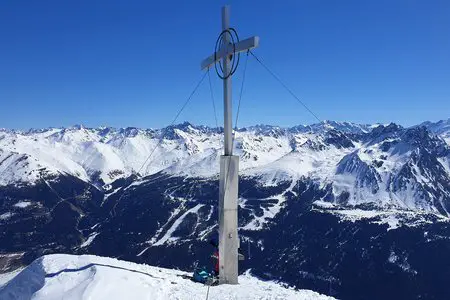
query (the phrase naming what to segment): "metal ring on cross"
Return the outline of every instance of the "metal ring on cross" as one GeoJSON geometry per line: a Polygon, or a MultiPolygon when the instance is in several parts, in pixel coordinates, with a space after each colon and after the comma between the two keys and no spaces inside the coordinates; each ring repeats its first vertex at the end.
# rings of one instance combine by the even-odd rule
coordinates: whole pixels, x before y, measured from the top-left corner
{"type": "Polygon", "coordinates": [[[239,38],[237,33],[234,28],[230,28],[222,31],[216,41],[214,54],[215,68],[217,75],[222,79],[226,79],[233,75],[237,69],[240,59],[240,53],[237,53],[237,59],[236,56],[236,48],[235,44],[239,42],[239,38]],[[220,49],[225,46],[225,40],[224,38],[227,34],[230,38],[228,39],[233,47],[233,53],[230,58],[231,62],[231,67],[228,73],[225,73],[225,71],[221,61],[217,62],[216,56],[220,49]],[[219,64],[220,72],[217,66],[217,64],[219,64]]]}

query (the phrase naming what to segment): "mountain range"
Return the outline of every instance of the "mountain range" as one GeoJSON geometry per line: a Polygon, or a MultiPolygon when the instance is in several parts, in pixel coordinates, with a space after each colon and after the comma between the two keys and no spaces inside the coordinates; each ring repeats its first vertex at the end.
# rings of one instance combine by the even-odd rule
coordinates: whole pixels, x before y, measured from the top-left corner
{"type": "MultiPolygon", "coordinates": [[[[235,132],[234,153],[240,156],[240,176],[257,178],[259,183],[268,186],[288,181],[295,182],[303,178],[309,178],[327,187],[330,192],[325,199],[316,199],[333,205],[355,206],[369,204],[379,207],[431,212],[448,218],[450,206],[449,177],[450,173],[449,120],[434,123],[428,122],[407,129],[395,124],[383,125],[366,125],[328,121],[308,126],[296,126],[287,128],[265,125],[259,125],[240,129],[235,132]]],[[[105,127],[87,128],[79,125],[68,128],[53,128],[23,132],[2,130],[0,134],[0,185],[31,184],[39,180],[65,174],[73,176],[106,191],[115,180],[133,175],[148,176],[159,172],[176,176],[210,178],[218,175],[218,160],[222,152],[222,129],[196,126],[186,122],[177,125],[155,130],[149,129],[127,128],[118,129],[105,127]]]]}
{"type": "MultiPolygon", "coordinates": [[[[255,276],[283,281],[296,287],[311,289],[340,298],[357,299],[419,298],[439,299],[449,295],[444,282],[450,274],[450,259],[445,255],[450,248],[450,119],[444,121],[424,123],[406,128],[393,123],[368,125],[328,121],[307,126],[282,127],[266,125],[258,125],[235,130],[234,153],[240,156],[239,221],[241,247],[247,258],[240,266],[242,272],[250,268],[255,276]]],[[[160,129],[116,128],[88,128],[80,126],[23,131],[0,129],[0,268],[7,271],[28,263],[41,255],[56,252],[103,255],[172,268],[191,269],[195,261],[208,264],[209,250],[207,242],[217,231],[217,212],[219,157],[222,153],[222,129],[185,123],[160,129]]]]}

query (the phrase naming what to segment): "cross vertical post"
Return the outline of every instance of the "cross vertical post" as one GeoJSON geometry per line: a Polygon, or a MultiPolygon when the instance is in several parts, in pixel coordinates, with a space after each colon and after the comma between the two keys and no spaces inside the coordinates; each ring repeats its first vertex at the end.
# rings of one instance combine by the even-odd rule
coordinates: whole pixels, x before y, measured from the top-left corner
{"type": "MultiPolygon", "coordinates": [[[[231,76],[227,76],[227,77],[223,79],[224,106],[224,155],[232,155],[232,116],[232,103],[231,99],[232,93],[231,76]]],[[[222,30],[229,30],[229,6],[224,6],[222,9],[222,30]]],[[[230,55],[224,55],[223,58],[224,73],[228,75],[231,71],[230,60],[230,55]]],[[[224,34],[224,44],[227,45],[230,43],[230,38],[228,34],[224,34]]]]}
{"type": "MultiPolygon", "coordinates": [[[[232,87],[231,76],[227,76],[223,79],[224,113],[224,154],[220,160],[219,208],[219,284],[238,284],[238,244],[239,242],[237,228],[237,208],[238,186],[238,170],[239,156],[233,156],[232,125],[232,87]]],[[[229,30],[229,6],[222,7],[222,30],[229,30]]],[[[227,74],[231,73],[230,59],[230,55],[225,55],[222,57],[224,73],[227,74]]],[[[224,46],[227,48],[231,41],[229,35],[225,33],[224,38],[224,46]]]]}
{"type": "Polygon", "coordinates": [[[238,231],[238,180],[239,156],[233,156],[233,149],[232,114],[232,85],[231,76],[233,71],[231,62],[237,54],[259,46],[259,38],[256,36],[234,43],[231,37],[229,22],[229,6],[222,7],[222,29],[223,39],[219,49],[213,54],[201,62],[201,69],[207,69],[222,59],[223,71],[223,76],[224,114],[224,154],[220,158],[219,208],[219,284],[238,284],[238,250],[239,246],[238,231]]]}

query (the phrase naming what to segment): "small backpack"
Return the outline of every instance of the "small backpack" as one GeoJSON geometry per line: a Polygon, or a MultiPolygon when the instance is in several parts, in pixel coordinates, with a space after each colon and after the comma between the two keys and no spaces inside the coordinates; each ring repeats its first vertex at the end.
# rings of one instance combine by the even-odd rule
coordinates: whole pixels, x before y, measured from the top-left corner
{"type": "Polygon", "coordinates": [[[206,283],[210,277],[210,274],[207,272],[205,267],[201,268],[197,268],[194,272],[193,279],[195,282],[203,283],[206,283]]]}

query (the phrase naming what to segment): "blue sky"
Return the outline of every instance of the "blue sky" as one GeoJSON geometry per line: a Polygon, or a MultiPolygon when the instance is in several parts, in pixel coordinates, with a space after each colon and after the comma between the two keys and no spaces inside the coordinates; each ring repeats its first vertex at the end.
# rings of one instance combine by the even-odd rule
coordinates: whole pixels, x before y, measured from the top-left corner
{"type": "MultiPolygon", "coordinates": [[[[168,125],[201,76],[199,62],[213,51],[215,41],[220,31],[220,8],[225,3],[231,4],[231,26],[235,27],[242,38],[252,35],[260,35],[260,47],[254,51],[322,119],[368,123],[393,121],[407,126],[425,121],[450,118],[450,1],[389,0],[375,1],[177,1],[37,1],[5,0],[0,5],[0,127],[25,129],[32,127],[67,126],[75,124],[116,126],[159,127],[168,125]]],[[[243,126],[264,123],[284,126],[314,123],[315,119],[292,98],[255,60],[250,56],[239,124],[243,126]]],[[[215,125],[207,80],[179,118],[198,124],[215,125]]],[[[219,122],[223,121],[221,81],[212,73],[219,122]]],[[[243,68],[242,63],[233,80],[234,100],[237,102],[243,68]]]]}

